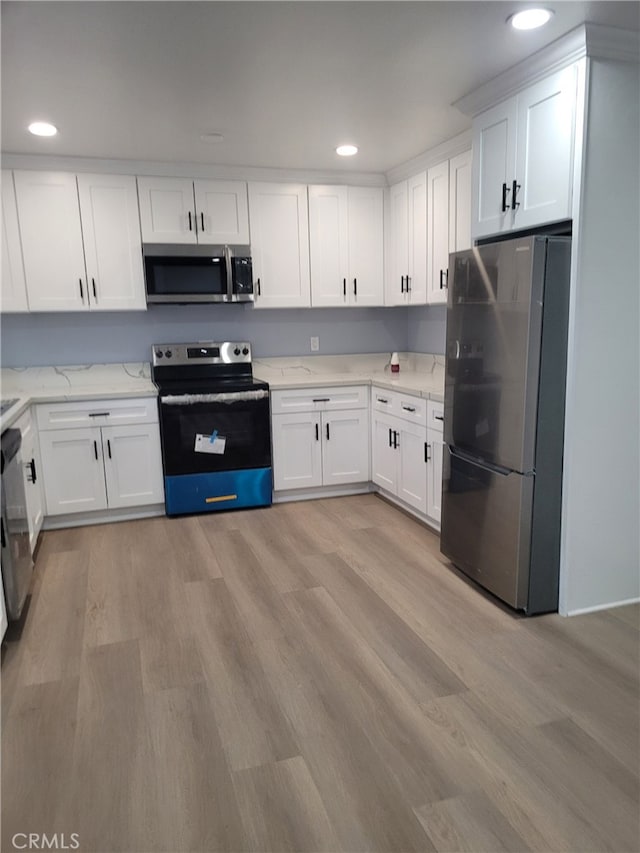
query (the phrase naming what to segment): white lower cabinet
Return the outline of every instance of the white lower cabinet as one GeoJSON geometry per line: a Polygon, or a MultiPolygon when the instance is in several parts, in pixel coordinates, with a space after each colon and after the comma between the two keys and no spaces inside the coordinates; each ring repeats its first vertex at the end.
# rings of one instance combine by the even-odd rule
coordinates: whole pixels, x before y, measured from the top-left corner
{"type": "Polygon", "coordinates": [[[442,411],[442,404],[394,391],[373,387],[372,393],[372,481],[383,490],[426,517],[438,526],[440,522],[440,499],[442,468],[442,431],[436,429],[427,428],[432,411],[442,411]]]}
{"type": "Polygon", "coordinates": [[[40,426],[40,444],[47,515],[59,515],[157,504],[164,501],[163,479],[159,431],[155,398],[137,400],[97,401],[89,403],[44,404],[38,407],[38,419],[40,426]],[[66,421],[70,425],[51,428],[52,424],[66,421]],[[109,425],[110,418],[117,420],[117,425],[109,425]],[[101,425],[85,425],[93,422],[101,425]]]}
{"type": "Polygon", "coordinates": [[[35,551],[44,516],[44,496],[43,491],[41,463],[38,436],[30,409],[22,415],[14,425],[21,433],[21,442],[20,457],[22,462],[31,554],[35,551]]]}
{"type": "Polygon", "coordinates": [[[272,391],[272,431],[274,491],[343,485],[367,482],[369,478],[369,429],[368,396],[366,387],[348,388],[272,391]],[[334,407],[346,403],[354,408],[339,410],[334,407]]]}
{"type": "Polygon", "coordinates": [[[439,524],[441,520],[442,474],[444,445],[443,434],[443,405],[430,400],[427,405],[427,515],[439,524]]]}

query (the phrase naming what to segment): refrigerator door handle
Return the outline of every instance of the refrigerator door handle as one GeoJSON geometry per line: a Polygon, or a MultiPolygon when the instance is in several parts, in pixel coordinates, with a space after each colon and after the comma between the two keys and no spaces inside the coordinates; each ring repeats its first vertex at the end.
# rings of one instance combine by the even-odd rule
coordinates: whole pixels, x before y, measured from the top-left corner
{"type": "Polygon", "coordinates": [[[519,473],[505,467],[490,463],[485,462],[470,454],[457,448],[453,445],[449,445],[449,451],[451,455],[489,472],[502,476],[507,476],[512,473],[519,473]]]}

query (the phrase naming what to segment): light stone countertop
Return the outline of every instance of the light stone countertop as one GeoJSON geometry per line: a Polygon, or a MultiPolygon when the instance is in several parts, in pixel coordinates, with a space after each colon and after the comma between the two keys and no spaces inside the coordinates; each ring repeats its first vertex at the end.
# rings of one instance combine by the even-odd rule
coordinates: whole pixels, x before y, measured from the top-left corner
{"type": "MultiPolygon", "coordinates": [[[[371,384],[442,402],[444,398],[444,356],[409,353],[400,353],[400,373],[391,375],[388,353],[330,356],[280,357],[253,360],[254,377],[269,382],[271,390],[325,386],[334,387],[357,384],[371,384]]],[[[12,425],[31,404],[37,403],[133,397],[156,397],[157,390],[151,380],[149,362],[136,363],[76,365],[52,367],[5,368],[0,372],[0,391],[3,399],[17,398],[17,403],[0,418],[0,431],[12,425]]]]}

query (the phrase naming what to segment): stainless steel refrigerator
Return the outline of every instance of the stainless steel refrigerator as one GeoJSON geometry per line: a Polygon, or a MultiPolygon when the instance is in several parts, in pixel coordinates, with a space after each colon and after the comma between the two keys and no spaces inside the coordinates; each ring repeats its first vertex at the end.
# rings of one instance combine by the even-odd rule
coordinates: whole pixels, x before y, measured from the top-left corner
{"type": "Polygon", "coordinates": [[[509,605],[530,614],[557,610],[561,517],[561,498],[571,237],[529,236],[480,246],[450,256],[447,325],[441,550],[458,568],[509,605]]]}

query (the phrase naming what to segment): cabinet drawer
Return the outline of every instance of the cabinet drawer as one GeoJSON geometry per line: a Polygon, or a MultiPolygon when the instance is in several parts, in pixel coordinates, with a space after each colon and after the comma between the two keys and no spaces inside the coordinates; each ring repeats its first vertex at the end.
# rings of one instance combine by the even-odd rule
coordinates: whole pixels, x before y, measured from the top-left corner
{"type": "Polygon", "coordinates": [[[127,398],[39,404],[36,408],[38,426],[40,430],[46,430],[123,424],[156,423],[158,419],[157,397],[146,397],[144,398],[127,398]]]}
{"type": "Polygon", "coordinates": [[[271,408],[273,414],[280,414],[307,411],[326,411],[352,409],[363,409],[368,407],[368,386],[345,386],[343,387],[321,387],[309,389],[276,390],[271,392],[271,408]]]}
{"type": "Polygon", "coordinates": [[[429,400],[427,403],[427,424],[428,428],[439,432],[443,432],[444,412],[444,408],[442,403],[429,400]]]}
{"type": "Polygon", "coordinates": [[[374,411],[386,412],[395,416],[416,424],[426,425],[427,420],[425,399],[398,391],[391,391],[373,386],[372,391],[372,407],[374,411]]]}

